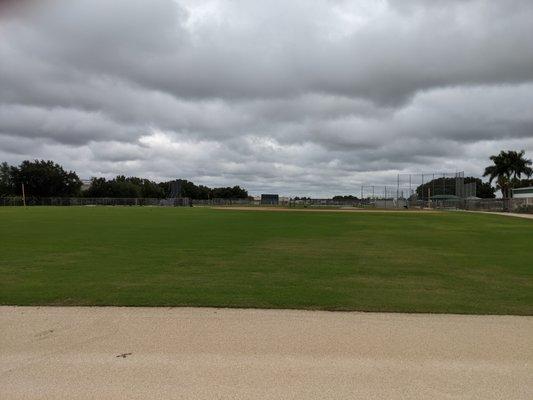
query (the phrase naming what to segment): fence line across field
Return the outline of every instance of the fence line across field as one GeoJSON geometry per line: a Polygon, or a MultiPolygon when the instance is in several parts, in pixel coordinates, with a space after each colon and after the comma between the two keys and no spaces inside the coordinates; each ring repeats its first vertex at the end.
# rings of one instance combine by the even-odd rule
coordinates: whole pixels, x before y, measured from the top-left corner
{"type": "MultiPolygon", "coordinates": [[[[306,207],[317,208],[326,207],[387,209],[402,208],[469,210],[474,211],[487,211],[533,212],[533,198],[483,199],[458,198],[435,200],[421,200],[413,197],[407,198],[388,196],[379,197],[374,190],[374,197],[347,199],[280,199],[279,205],[289,207],[306,207]]],[[[248,199],[223,199],[217,198],[213,199],[195,200],[187,198],[162,199],[154,198],[35,198],[26,198],[26,206],[157,206],[161,207],[194,206],[261,206],[260,201],[248,199]]],[[[24,206],[23,197],[1,197],[0,206],[24,206]]]]}
{"type": "MultiPolygon", "coordinates": [[[[270,196],[276,200],[267,203],[260,200],[249,198],[229,199],[223,198],[201,199],[192,199],[184,197],[174,197],[164,199],[156,198],[118,198],[50,197],[45,198],[27,197],[10,197],[0,198],[0,206],[158,206],[230,206],[234,205],[243,206],[258,206],[262,205],[296,207],[351,207],[385,209],[403,209],[417,208],[469,210],[486,211],[502,211],[533,212],[533,198],[489,199],[481,199],[476,197],[476,182],[465,183],[464,172],[456,172],[405,173],[397,174],[394,184],[381,185],[365,184],[360,186],[359,197],[351,196],[330,199],[316,198],[289,198],[276,195],[261,195],[270,196]]],[[[174,188],[173,193],[179,193],[178,189],[174,188]]]]}
{"type": "Polygon", "coordinates": [[[30,206],[190,206],[190,198],[173,198],[169,199],[151,198],[94,198],[72,197],[44,197],[40,198],[34,197],[26,197],[24,202],[24,197],[4,197],[0,199],[0,206],[21,206],[25,205],[30,206]]]}

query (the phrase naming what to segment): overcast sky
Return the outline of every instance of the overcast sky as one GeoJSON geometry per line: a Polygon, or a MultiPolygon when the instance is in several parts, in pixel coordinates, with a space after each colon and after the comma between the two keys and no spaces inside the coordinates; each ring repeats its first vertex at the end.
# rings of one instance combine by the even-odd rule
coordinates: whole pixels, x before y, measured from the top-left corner
{"type": "Polygon", "coordinates": [[[53,159],[84,178],[125,174],[160,180],[183,178],[211,186],[242,185],[252,193],[273,192],[289,195],[358,194],[360,184],[394,183],[398,172],[458,171],[480,176],[491,155],[503,149],[525,149],[530,159],[533,155],[533,0],[500,1],[418,0],[379,1],[195,0],[60,0],[26,2],[26,8],[13,8],[13,2],[0,1],[0,160],[15,164],[25,159],[53,159]]]}

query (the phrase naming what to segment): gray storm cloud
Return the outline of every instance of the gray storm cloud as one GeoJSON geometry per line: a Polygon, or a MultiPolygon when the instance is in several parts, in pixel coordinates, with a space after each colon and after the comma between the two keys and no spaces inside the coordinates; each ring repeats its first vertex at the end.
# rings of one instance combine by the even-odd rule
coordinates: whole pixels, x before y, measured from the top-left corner
{"type": "Polygon", "coordinates": [[[75,0],[67,2],[53,1],[31,2],[17,9],[4,5],[0,10],[0,160],[16,163],[26,158],[52,158],[79,172],[82,177],[123,174],[162,179],[181,177],[211,185],[240,184],[257,193],[270,188],[286,194],[328,195],[338,193],[355,193],[361,182],[384,182],[399,171],[460,170],[479,176],[490,154],[506,148],[526,149],[530,157],[533,149],[533,2],[524,0],[494,1],[269,1],[75,0]]]}

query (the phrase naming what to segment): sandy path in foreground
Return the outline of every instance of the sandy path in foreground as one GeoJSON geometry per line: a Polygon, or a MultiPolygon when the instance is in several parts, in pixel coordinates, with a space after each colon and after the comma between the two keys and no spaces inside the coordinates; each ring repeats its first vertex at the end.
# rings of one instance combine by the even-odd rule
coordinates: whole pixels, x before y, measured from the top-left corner
{"type": "Polygon", "coordinates": [[[73,308],[0,307],[0,399],[374,399],[533,399],[533,317],[354,313],[270,310],[201,309],[191,308],[73,308]]]}

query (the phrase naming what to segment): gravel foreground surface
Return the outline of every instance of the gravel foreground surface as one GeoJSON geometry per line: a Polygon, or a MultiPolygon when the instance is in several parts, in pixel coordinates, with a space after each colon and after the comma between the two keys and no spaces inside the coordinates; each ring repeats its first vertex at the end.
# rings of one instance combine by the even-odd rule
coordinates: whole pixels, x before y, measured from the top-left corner
{"type": "Polygon", "coordinates": [[[0,399],[383,399],[533,399],[533,317],[324,312],[284,310],[259,310],[184,308],[0,307],[0,399]]]}

